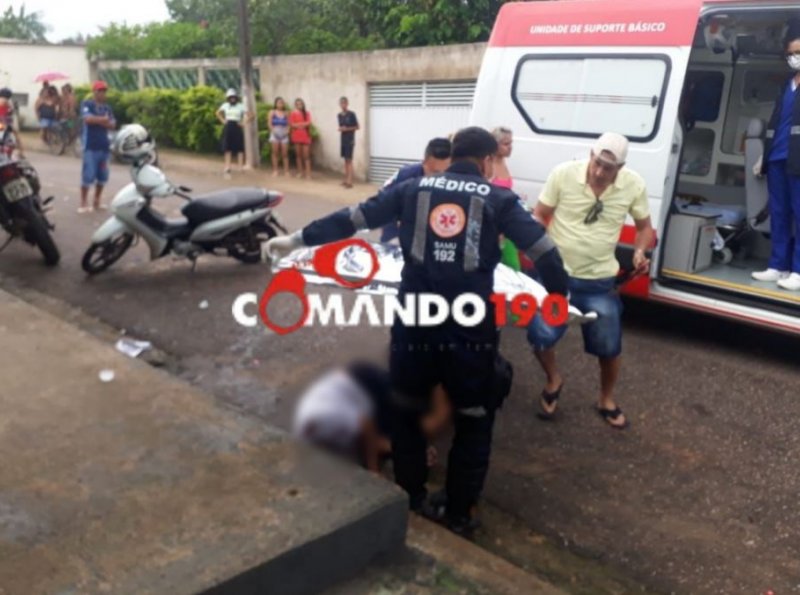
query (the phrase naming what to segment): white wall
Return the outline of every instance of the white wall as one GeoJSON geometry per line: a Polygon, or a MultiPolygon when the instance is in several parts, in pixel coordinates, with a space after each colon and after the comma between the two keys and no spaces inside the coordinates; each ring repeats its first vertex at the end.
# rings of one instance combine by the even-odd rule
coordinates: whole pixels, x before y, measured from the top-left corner
{"type": "Polygon", "coordinates": [[[29,127],[39,125],[33,108],[42,84],[34,82],[34,78],[39,74],[46,71],[57,71],[70,76],[69,80],[59,81],[53,84],[61,85],[69,81],[73,86],[90,82],[90,70],[84,46],[70,46],[8,42],[0,42],[0,87],[8,86],[16,94],[28,94],[27,106],[20,105],[20,114],[23,126],[29,127]]]}
{"type": "MultiPolygon", "coordinates": [[[[298,96],[303,98],[320,133],[320,138],[314,149],[314,164],[328,169],[343,170],[343,163],[340,154],[340,140],[336,116],[339,111],[339,98],[343,95],[349,97],[350,107],[357,115],[362,129],[355,135],[354,168],[357,178],[366,179],[370,155],[369,83],[464,80],[477,79],[486,43],[415,48],[322,54],[261,57],[261,92],[269,102],[276,96],[282,96],[291,107],[298,96]]],[[[411,121],[410,126],[419,124],[411,121]]]]}
{"type": "MultiPolygon", "coordinates": [[[[296,97],[303,97],[321,136],[313,150],[314,166],[342,171],[343,163],[340,154],[340,138],[336,116],[339,111],[339,99],[343,94],[349,98],[351,108],[357,115],[362,129],[356,134],[354,167],[357,178],[366,179],[368,171],[370,148],[369,85],[373,83],[474,80],[478,74],[486,46],[484,43],[356,52],[343,52],[324,54],[254,57],[254,68],[260,68],[261,92],[265,100],[270,102],[277,96],[282,96],[292,108],[296,97]]],[[[113,70],[123,67],[139,71],[155,68],[193,68],[236,67],[236,59],[203,59],[199,60],[162,60],[119,62],[103,61],[96,64],[96,68],[113,70]]],[[[414,149],[414,154],[421,153],[425,145],[414,149]]],[[[454,124],[448,123],[444,130],[450,130],[454,124]]],[[[266,122],[259,122],[259,128],[264,129],[266,122]]],[[[422,138],[430,138],[426,132],[422,138]]],[[[412,126],[420,123],[410,122],[412,126]]],[[[452,121],[460,122],[461,118],[452,121]]]]}

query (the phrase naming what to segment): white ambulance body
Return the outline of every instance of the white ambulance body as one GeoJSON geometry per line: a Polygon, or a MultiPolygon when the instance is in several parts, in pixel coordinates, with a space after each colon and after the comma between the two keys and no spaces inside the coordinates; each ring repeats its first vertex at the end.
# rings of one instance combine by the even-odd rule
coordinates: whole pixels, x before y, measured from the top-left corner
{"type": "MultiPolygon", "coordinates": [[[[564,161],[588,158],[593,141],[605,131],[621,132],[631,140],[628,165],[646,179],[653,222],[659,234],[650,278],[627,283],[625,293],[793,333],[800,333],[800,293],[780,289],[776,284],[752,281],[751,272],[765,269],[769,253],[769,221],[766,215],[766,181],[753,175],[752,168],[763,147],[764,132],[775,101],[790,74],[783,55],[782,41],[789,19],[800,17],[800,2],[757,0],[559,0],[505,4],[498,16],[479,74],[471,122],[490,129],[501,125],[512,129],[515,143],[509,167],[514,177],[514,189],[533,206],[550,171],[564,161]]],[[[630,219],[622,232],[618,256],[623,266],[630,261],[635,230],[630,219]]]]}

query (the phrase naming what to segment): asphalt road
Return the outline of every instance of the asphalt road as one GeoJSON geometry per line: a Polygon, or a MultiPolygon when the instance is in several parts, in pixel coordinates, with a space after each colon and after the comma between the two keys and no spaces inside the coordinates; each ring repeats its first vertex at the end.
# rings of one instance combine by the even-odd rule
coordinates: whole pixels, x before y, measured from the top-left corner
{"type": "MultiPolygon", "coordinates": [[[[535,401],[543,381],[520,329],[504,331],[502,349],[515,366],[515,388],[497,422],[494,455],[486,493],[487,502],[575,552],[618,569],[655,592],[741,594],[800,592],[800,479],[796,469],[800,454],[800,433],[796,430],[800,409],[800,341],[690,313],[627,301],[623,369],[618,398],[633,426],[622,433],[608,428],[591,409],[599,382],[596,363],[582,352],[579,332],[573,328],[564,341],[559,354],[566,376],[559,421],[545,424],[535,417],[535,401]]],[[[77,215],[79,162],[73,158],[31,154],[49,193],[56,196],[56,237],[64,258],[56,270],[45,269],[36,250],[15,242],[0,255],[0,274],[9,285],[26,287],[62,300],[135,338],[148,339],[173,357],[172,370],[227,402],[277,425],[286,425],[297,393],[323,369],[353,356],[378,357],[386,351],[386,329],[306,329],[280,338],[262,328],[246,329],[234,323],[230,307],[238,294],[262,291],[271,276],[264,265],[245,266],[229,259],[202,258],[194,274],[188,262],[169,258],[150,263],[145,246],[138,245],[109,271],[89,280],[79,266],[92,232],[108,214],[77,215]]],[[[169,156],[163,162],[171,178],[203,192],[234,183],[270,180],[254,175],[224,183],[217,164],[198,160],[196,169],[171,172],[169,156]]],[[[292,193],[279,210],[292,229],[334,208],[332,201],[292,193]]],[[[126,169],[114,166],[107,200],[129,178],[126,169]]],[[[162,211],[175,214],[181,202],[166,201],[162,211]]]]}

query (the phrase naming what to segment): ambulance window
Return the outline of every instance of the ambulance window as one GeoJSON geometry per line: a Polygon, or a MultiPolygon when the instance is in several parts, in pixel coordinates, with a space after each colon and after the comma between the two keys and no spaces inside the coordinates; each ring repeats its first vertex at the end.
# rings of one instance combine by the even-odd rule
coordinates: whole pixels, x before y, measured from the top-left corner
{"type": "Polygon", "coordinates": [[[686,82],[684,86],[685,91],[683,111],[684,120],[688,123],[703,122],[714,122],[718,119],[719,115],[725,78],[723,72],[703,71],[692,71],[687,74],[686,82]]]}
{"type": "Polygon", "coordinates": [[[766,105],[771,110],[786,82],[787,75],[782,67],[778,70],[759,70],[745,71],[742,96],[742,105],[759,104],[766,105]]]}
{"type": "Polygon", "coordinates": [[[670,65],[667,56],[643,56],[629,57],[617,55],[594,56],[589,58],[560,55],[556,56],[526,56],[518,65],[512,90],[512,99],[531,128],[538,133],[593,137],[610,130],[621,133],[633,141],[645,142],[652,139],[657,133],[670,65]]]}
{"type": "Polygon", "coordinates": [[[734,155],[743,155],[745,135],[752,119],[768,120],[772,111],[775,100],[777,99],[786,80],[786,72],[783,65],[765,64],[746,64],[735,70],[732,82],[732,89],[722,132],[721,148],[724,153],[734,155]]]}

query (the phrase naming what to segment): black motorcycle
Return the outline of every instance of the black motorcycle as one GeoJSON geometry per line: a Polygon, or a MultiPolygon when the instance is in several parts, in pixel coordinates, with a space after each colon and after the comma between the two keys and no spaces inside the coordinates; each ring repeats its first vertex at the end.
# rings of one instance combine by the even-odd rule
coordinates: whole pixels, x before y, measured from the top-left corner
{"type": "Polygon", "coordinates": [[[11,160],[5,155],[0,155],[0,226],[11,235],[0,249],[4,248],[15,238],[21,237],[27,242],[39,248],[43,255],[46,265],[53,266],[60,261],[60,253],[50,233],[55,227],[46,218],[47,206],[55,197],[50,197],[44,201],[40,198],[41,185],[36,171],[31,164],[24,160],[11,160]]]}

